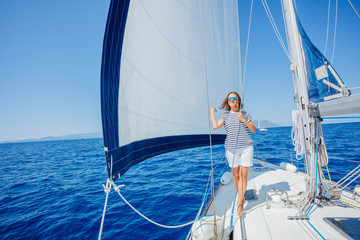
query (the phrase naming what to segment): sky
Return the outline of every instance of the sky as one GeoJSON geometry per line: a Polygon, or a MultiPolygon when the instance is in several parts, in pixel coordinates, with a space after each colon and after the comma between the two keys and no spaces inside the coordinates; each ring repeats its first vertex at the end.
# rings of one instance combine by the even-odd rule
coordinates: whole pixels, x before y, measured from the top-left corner
{"type": "MultiPolygon", "coordinates": [[[[1,0],[0,5],[0,142],[5,141],[80,133],[101,132],[100,81],[100,73],[103,38],[109,4],[109,0],[48,1],[44,0],[1,0]]],[[[255,120],[261,116],[262,119],[285,125],[291,125],[291,113],[296,107],[292,100],[294,92],[290,64],[275,35],[260,1],[254,1],[250,40],[245,82],[245,107],[255,120]]],[[[349,87],[360,87],[359,69],[360,42],[360,21],[347,1],[339,1],[337,20],[337,27],[333,66],[349,87]]],[[[328,7],[328,1],[301,0],[297,3],[301,21],[312,42],[323,52],[325,48],[328,7]]],[[[244,57],[248,28],[250,0],[239,2],[241,42],[244,57]]],[[[284,42],[286,41],[280,1],[271,0],[268,4],[284,42]]],[[[331,0],[329,34],[326,57],[331,60],[333,46],[335,18],[335,0],[331,0]]],[[[360,12],[360,1],[352,1],[355,8],[360,12]]]]}

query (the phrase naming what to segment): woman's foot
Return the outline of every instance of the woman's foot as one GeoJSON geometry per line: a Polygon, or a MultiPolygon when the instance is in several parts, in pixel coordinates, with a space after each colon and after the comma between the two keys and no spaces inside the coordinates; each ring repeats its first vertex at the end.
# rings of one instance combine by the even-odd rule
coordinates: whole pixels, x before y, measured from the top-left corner
{"type": "Polygon", "coordinates": [[[237,209],[237,212],[240,217],[243,215],[243,204],[240,204],[237,209]]]}
{"type": "Polygon", "coordinates": [[[244,203],[244,199],[242,200],[238,199],[237,203],[236,204],[237,208],[244,203]]]}
{"type": "Polygon", "coordinates": [[[236,204],[237,207],[240,207],[238,206],[243,205],[244,206],[246,202],[245,198],[242,199],[244,200],[240,201],[238,200],[236,204]]]}

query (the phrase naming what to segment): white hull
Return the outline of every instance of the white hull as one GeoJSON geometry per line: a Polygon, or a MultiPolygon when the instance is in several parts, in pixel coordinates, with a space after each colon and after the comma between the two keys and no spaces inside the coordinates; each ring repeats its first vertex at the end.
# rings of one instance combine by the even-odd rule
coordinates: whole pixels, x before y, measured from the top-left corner
{"type": "MultiPolygon", "coordinates": [[[[214,201],[209,202],[204,215],[210,215],[214,214],[214,204],[216,216],[219,216],[218,221],[218,239],[321,239],[321,237],[309,223],[310,222],[325,239],[348,239],[323,219],[325,217],[351,217],[360,218],[360,209],[345,206],[339,202],[338,206],[333,205],[323,206],[322,207],[314,206],[309,215],[309,222],[305,220],[288,220],[288,217],[295,216],[299,213],[295,206],[296,201],[301,198],[299,194],[306,192],[306,175],[301,172],[292,172],[281,169],[279,166],[255,159],[254,166],[250,170],[248,180],[248,190],[255,188],[257,199],[245,202],[243,224],[245,229],[242,237],[241,224],[241,220],[237,214],[235,205],[237,196],[233,181],[226,185],[219,184],[216,190],[214,201]],[[291,208],[286,208],[285,194],[283,194],[283,200],[278,204],[269,202],[270,207],[268,210],[265,195],[270,191],[270,195],[274,194],[274,188],[278,191],[285,191],[288,195],[291,203],[291,208]],[[225,212],[226,217],[224,222],[225,212]]],[[[353,194],[343,191],[342,200],[346,196],[350,199],[353,194]]],[[[198,237],[192,239],[210,239],[198,237]]],[[[304,202],[298,202],[297,206],[299,206],[304,202]]],[[[355,205],[360,206],[359,201],[355,205]]],[[[210,216],[209,219],[215,219],[210,216]]]]}

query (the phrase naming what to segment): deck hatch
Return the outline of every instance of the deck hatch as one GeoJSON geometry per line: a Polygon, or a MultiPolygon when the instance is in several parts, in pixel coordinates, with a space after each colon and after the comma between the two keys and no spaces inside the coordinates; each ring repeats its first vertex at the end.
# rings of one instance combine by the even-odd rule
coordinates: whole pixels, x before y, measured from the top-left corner
{"type": "Polygon", "coordinates": [[[360,218],[336,217],[324,217],[326,218],[322,218],[335,229],[342,234],[348,239],[360,239],[360,218]]]}

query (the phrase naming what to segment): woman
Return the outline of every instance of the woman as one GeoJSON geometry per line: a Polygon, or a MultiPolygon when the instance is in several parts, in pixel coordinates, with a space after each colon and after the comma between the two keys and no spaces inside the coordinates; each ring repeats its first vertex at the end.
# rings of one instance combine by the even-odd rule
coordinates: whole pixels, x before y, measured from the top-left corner
{"type": "Polygon", "coordinates": [[[219,121],[216,121],[214,113],[217,109],[214,107],[210,109],[212,126],[215,130],[225,125],[225,127],[227,134],[225,142],[226,157],[230,167],[231,167],[234,178],[234,183],[238,193],[237,210],[239,216],[243,216],[243,207],[245,203],[244,195],[247,187],[247,179],[250,167],[253,165],[253,143],[250,136],[249,131],[256,133],[256,128],[251,120],[251,116],[245,111],[241,111],[242,107],[241,99],[238,93],[234,92],[230,92],[224,100],[220,109],[225,109],[227,111],[220,117],[219,121]]]}

